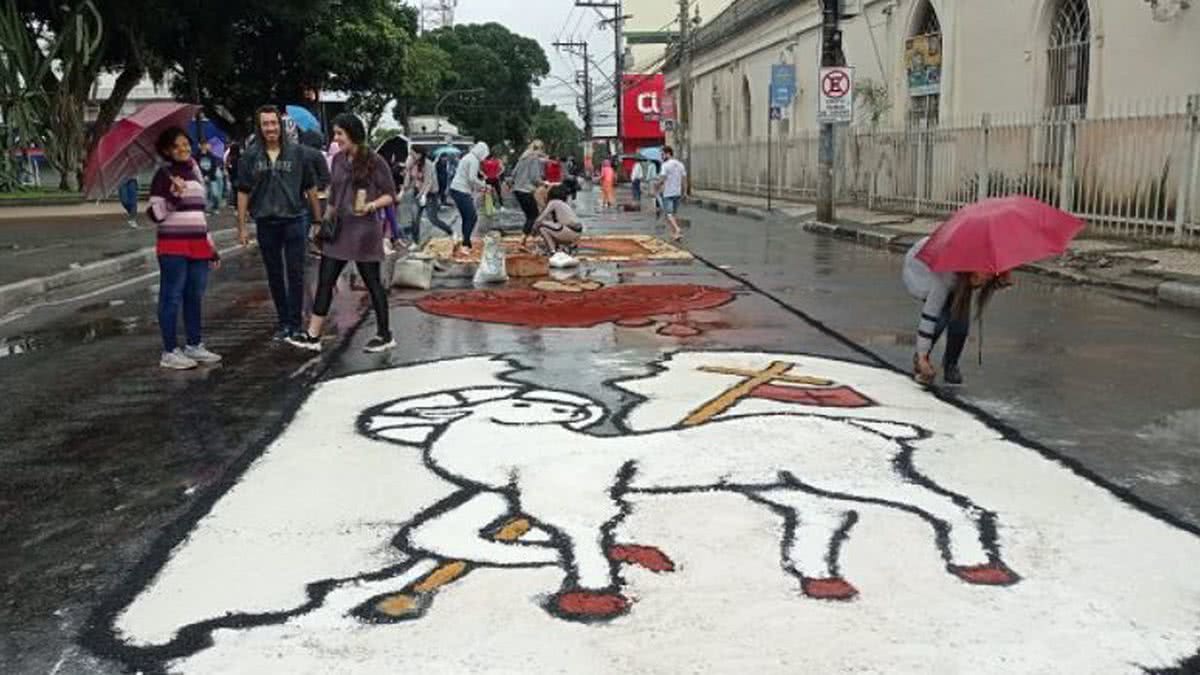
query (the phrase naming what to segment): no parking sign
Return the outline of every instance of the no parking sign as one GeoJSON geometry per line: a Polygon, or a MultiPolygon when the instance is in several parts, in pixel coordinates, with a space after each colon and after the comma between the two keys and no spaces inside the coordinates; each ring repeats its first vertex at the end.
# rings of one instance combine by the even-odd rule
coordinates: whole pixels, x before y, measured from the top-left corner
{"type": "Polygon", "coordinates": [[[818,123],[849,123],[853,120],[854,100],[853,90],[854,72],[852,67],[828,67],[819,69],[819,94],[818,123]]]}

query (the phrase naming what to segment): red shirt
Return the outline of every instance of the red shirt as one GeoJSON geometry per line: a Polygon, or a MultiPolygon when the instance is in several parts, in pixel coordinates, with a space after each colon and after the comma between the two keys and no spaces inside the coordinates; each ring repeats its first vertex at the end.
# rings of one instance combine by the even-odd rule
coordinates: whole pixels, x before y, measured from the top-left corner
{"type": "Polygon", "coordinates": [[[482,162],[481,168],[484,175],[488,180],[498,180],[503,170],[503,166],[500,160],[496,158],[488,158],[482,162]]]}
{"type": "Polygon", "coordinates": [[[563,178],[562,164],[560,162],[551,160],[547,162],[545,169],[545,181],[549,183],[558,183],[562,182],[563,178]]]}

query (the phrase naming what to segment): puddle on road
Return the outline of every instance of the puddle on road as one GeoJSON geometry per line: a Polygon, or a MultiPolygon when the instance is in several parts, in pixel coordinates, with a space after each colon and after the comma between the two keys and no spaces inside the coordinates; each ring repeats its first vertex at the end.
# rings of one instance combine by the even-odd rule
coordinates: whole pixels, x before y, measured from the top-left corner
{"type": "MultiPolygon", "coordinates": [[[[0,358],[20,355],[45,350],[64,345],[85,344],[107,337],[132,334],[139,329],[141,322],[140,317],[105,317],[96,320],[71,326],[64,329],[6,336],[0,336],[0,358]]],[[[106,302],[100,309],[109,307],[106,302]]],[[[80,308],[81,313],[87,308],[80,308]]]]}
{"type": "Polygon", "coordinates": [[[1136,436],[1142,439],[1159,442],[1186,443],[1191,443],[1194,448],[1200,449],[1200,409],[1189,409],[1175,412],[1165,416],[1138,430],[1136,436]]]}

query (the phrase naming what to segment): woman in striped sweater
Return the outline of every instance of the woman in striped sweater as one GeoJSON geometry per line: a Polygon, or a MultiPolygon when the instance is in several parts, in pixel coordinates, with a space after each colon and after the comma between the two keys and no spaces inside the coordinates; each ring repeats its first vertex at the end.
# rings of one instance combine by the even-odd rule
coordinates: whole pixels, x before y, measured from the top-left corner
{"type": "Polygon", "coordinates": [[[206,215],[206,189],[201,171],[192,157],[190,140],[182,128],[174,127],[162,132],[155,147],[167,163],[157,171],[151,185],[148,216],[157,226],[157,252],[160,269],[160,287],[158,313],[163,346],[160,364],[163,368],[182,370],[194,368],[201,363],[218,363],[221,357],[204,348],[201,338],[201,304],[210,268],[219,267],[219,258],[208,231],[206,215]],[[186,346],[181,350],[177,343],[177,321],[182,306],[186,333],[186,346]]]}

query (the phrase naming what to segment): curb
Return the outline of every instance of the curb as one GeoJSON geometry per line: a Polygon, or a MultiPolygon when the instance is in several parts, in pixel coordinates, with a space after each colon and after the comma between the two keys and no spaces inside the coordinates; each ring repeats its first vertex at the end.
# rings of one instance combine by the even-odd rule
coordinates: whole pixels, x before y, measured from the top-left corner
{"type": "Polygon", "coordinates": [[[1157,286],[1157,296],[1160,301],[1182,307],[1200,309],[1200,284],[1187,283],[1178,281],[1167,281],[1157,286]]]}
{"type": "MultiPolygon", "coordinates": [[[[4,316],[42,299],[49,293],[60,293],[71,288],[108,278],[113,278],[118,283],[121,277],[130,277],[151,271],[157,262],[156,248],[151,246],[131,253],[92,263],[44,277],[33,278],[0,286],[0,316],[4,316]]],[[[213,242],[217,248],[236,241],[238,235],[235,228],[212,232],[213,242]]]]}
{"type": "Polygon", "coordinates": [[[768,215],[765,210],[757,208],[737,205],[726,202],[703,198],[691,197],[689,202],[702,208],[716,212],[740,216],[762,221],[767,219],[768,215]]]}

